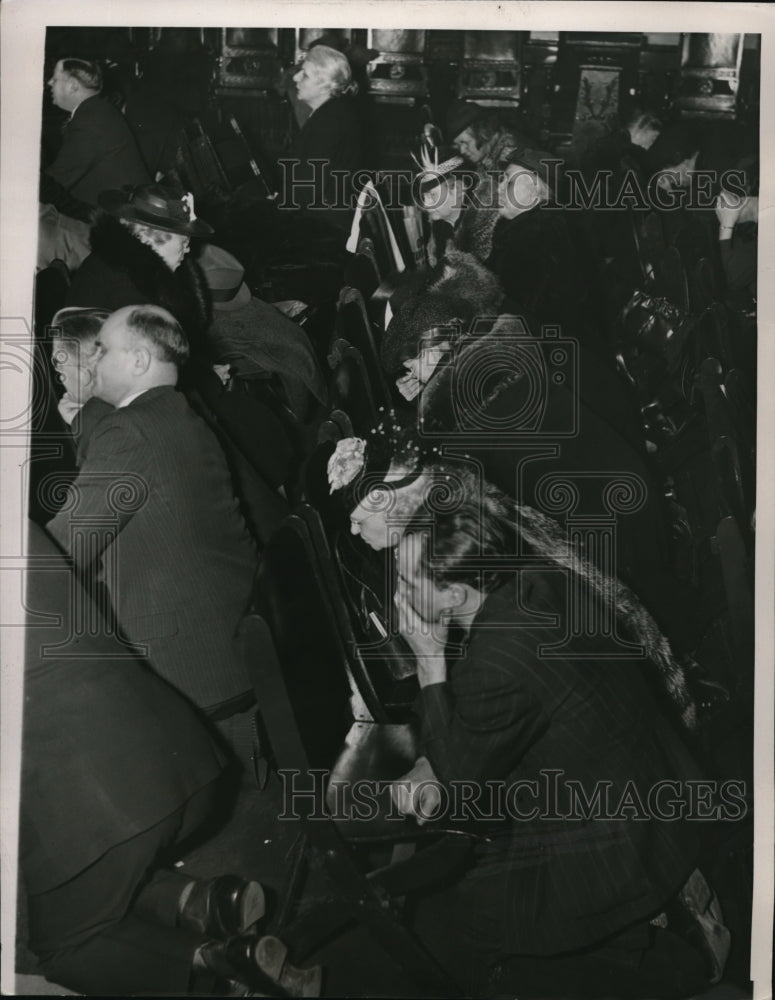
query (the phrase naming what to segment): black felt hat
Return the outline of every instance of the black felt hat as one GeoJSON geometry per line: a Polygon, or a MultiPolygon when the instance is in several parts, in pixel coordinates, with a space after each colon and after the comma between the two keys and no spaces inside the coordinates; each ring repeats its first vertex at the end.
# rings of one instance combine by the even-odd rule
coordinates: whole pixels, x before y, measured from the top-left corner
{"type": "Polygon", "coordinates": [[[457,99],[450,104],[446,116],[446,129],[448,142],[452,142],[466,129],[486,115],[486,109],[474,103],[457,99]]]}
{"type": "Polygon", "coordinates": [[[99,206],[112,215],[127,222],[134,222],[167,232],[183,235],[202,236],[213,234],[213,230],[208,224],[196,217],[193,206],[193,196],[159,184],[153,184],[103,191],[98,198],[99,206]]]}
{"type": "Polygon", "coordinates": [[[510,152],[504,165],[514,164],[525,168],[538,176],[553,193],[555,186],[555,177],[550,165],[557,162],[559,158],[548,151],[527,147],[519,147],[510,152]]]}

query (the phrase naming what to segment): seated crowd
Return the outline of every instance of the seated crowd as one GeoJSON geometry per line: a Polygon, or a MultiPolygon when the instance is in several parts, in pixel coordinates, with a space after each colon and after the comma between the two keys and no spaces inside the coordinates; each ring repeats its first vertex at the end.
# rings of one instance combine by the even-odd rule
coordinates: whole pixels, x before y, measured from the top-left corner
{"type": "MultiPolygon", "coordinates": [[[[379,667],[396,682],[388,695],[369,656],[344,651],[337,667],[352,687],[352,723],[409,726],[415,749],[391,783],[390,802],[416,833],[454,826],[450,803],[465,790],[466,860],[438,884],[409,893],[409,930],[462,996],[687,997],[722,979],[732,939],[706,868],[709,844],[686,796],[701,783],[715,780],[715,814],[741,820],[751,805],[750,663],[714,648],[725,560],[711,587],[698,555],[730,510],[741,552],[750,551],[754,509],[728,500],[711,460],[716,432],[748,459],[742,417],[714,432],[707,358],[751,385],[755,374],[757,161],[742,148],[713,162],[700,134],[638,111],[621,132],[566,162],[475,103],[452,102],[442,140],[435,125],[421,136],[415,207],[423,214],[423,266],[407,267],[401,215],[367,204],[355,218],[351,182],[362,174],[364,135],[349,62],[338,50],[315,44],[293,79],[306,113],[286,158],[283,191],[248,208],[238,232],[203,217],[173,171],[152,176],[121,112],[102,97],[99,66],[76,58],[59,60],[49,85],[55,104],[71,113],[60,151],[41,180],[39,274],[63,278],[47,315],[39,300],[37,339],[58,376],[59,434],[73,460],[29,527],[28,626],[20,867],[28,897],[30,946],[51,981],[86,994],[319,996],[322,969],[304,963],[264,921],[264,890],[248,871],[198,881],[169,867],[176,848],[231,796],[260,794],[271,770],[290,766],[271,739],[273,709],[254,682],[242,627],[246,614],[264,615],[281,665],[287,636],[255,594],[265,549],[295,510],[319,529],[319,556],[332,582],[328,598],[358,645],[392,642],[379,667]],[[338,305],[259,298],[257,276],[276,249],[298,246],[338,274],[338,305]],[[638,191],[617,207],[575,204],[572,193],[604,173],[613,198],[626,182],[638,191]],[[690,480],[722,497],[703,521],[683,492],[686,449],[706,476],[690,480]],[[703,208],[682,203],[703,164],[725,178],[703,208]],[[364,260],[373,264],[379,289],[360,282],[364,260]],[[495,808],[496,785],[513,806],[495,808]]],[[[340,726],[320,717],[324,742],[340,726]]]]}

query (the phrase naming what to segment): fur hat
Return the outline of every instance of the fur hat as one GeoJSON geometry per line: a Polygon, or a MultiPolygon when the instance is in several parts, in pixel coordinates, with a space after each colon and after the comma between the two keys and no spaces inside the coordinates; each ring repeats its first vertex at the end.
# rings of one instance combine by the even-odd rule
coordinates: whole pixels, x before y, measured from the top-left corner
{"type": "Polygon", "coordinates": [[[403,362],[420,354],[422,336],[435,328],[455,324],[467,326],[473,314],[470,304],[463,300],[432,292],[424,292],[406,299],[398,309],[383,336],[381,348],[381,364],[387,374],[399,372],[403,362]]]}

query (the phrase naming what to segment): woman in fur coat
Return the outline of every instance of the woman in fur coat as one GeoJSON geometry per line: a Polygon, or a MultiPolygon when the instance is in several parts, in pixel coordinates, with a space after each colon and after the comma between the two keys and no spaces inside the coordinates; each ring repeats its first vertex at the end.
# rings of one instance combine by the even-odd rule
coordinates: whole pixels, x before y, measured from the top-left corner
{"type": "Polygon", "coordinates": [[[66,305],[98,307],[112,311],[128,305],[153,304],[166,308],[180,323],[194,348],[203,346],[203,335],[210,323],[212,311],[211,296],[201,269],[188,254],[191,237],[211,235],[212,228],[194,215],[193,196],[166,186],[156,184],[102,193],[98,202],[105,213],[90,230],[91,252],[74,276],[66,300],[66,305]]]}

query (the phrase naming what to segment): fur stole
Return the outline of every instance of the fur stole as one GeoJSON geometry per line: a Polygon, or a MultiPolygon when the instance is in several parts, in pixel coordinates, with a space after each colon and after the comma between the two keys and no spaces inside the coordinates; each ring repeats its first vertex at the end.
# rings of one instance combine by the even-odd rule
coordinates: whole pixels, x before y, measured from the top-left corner
{"type": "Polygon", "coordinates": [[[461,250],[456,245],[448,245],[444,258],[429,275],[425,289],[429,292],[434,292],[470,303],[476,316],[494,317],[499,314],[503,298],[503,292],[496,276],[475,255],[461,250]]]}
{"type": "Polygon", "coordinates": [[[193,346],[203,347],[204,333],[212,319],[211,297],[203,274],[198,264],[188,254],[176,270],[172,271],[155,251],[141,242],[115,218],[105,215],[96,223],[91,232],[91,250],[109,269],[124,273],[127,280],[140,294],[140,299],[167,309],[181,324],[193,346]]]}

